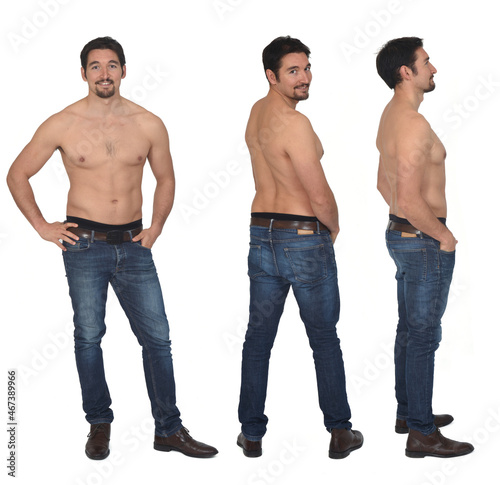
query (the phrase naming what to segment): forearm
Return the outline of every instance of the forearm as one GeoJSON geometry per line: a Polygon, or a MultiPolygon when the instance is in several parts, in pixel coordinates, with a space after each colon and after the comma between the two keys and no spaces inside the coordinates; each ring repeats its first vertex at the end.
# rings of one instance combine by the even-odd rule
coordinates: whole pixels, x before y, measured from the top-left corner
{"type": "Polygon", "coordinates": [[[333,193],[328,200],[322,201],[311,201],[311,205],[314,213],[318,220],[328,227],[328,228],[332,234],[338,234],[339,230],[339,219],[338,208],[333,193]]]}
{"type": "Polygon", "coordinates": [[[47,223],[40,210],[36,202],[32,188],[27,177],[17,175],[11,171],[10,171],[7,177],[7,183],[10,191],[16,204],[22,213],[37,232],[40,232],[42,226],[47,223]]]}
{"type": "Polygon", "coordinates": [[[168,180],[158,183],[155,191],[153,205],[153,211],[151,224],[151,228],[159,235],[162,231],[164,225],[172,209],[173,205],[175,190],[175,182],[171,180],[168,180]]]}
{"type": "Polygon", "coordinates": [[[443,224],[439,220],[425,200],[421,197],[414,197],[411,201],[399,203],[398,205],[408,221],[415,227],[426,234],[442,242],[450,241],[454,237],[450,230],[443,224]]]}

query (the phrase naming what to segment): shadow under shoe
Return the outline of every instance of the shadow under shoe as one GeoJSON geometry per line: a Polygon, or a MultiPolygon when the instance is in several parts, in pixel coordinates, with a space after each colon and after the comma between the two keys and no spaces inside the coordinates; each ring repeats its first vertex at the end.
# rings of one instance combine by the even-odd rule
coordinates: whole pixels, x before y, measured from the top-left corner
{"type": "Polygon", "coordinates": [[[444,458],[456,457],[465,455],[470,453],[475,449],[471,443],[455,441],[447,438],[442,435],[439,429],[427,436],[415,430],[410,429],[406,447],[406,456],[413,458],[422,458],[426,456],[430,456],[444,458]]]}
{"type": "Polygon", "coordinates": [[[109,447],[110,435],[110,423],[99,423],[97,424],[92,424],[90,432],[87,436],[88,440],[86,444],[85,451],[88,458],[95,460],[101,460],[107,458],[110,453],[109,447]]]}
{"type": "Polygon", "coordinates": [[[237,439],[237,445],[242,448],[243,452],[246,457],[260,457],[262,454],[262,440],[254,441],[249,440],[240,432],[237,439]]]}
{"type": "Polygon", "coordinates": [[[341,459],[346,457],[353,451],[360,448],[363,444],[363,435],[358,431],[347,429],[332,429],[331,434],[331,438],[329,452],[329,457],[333,459],[341,459]]]}

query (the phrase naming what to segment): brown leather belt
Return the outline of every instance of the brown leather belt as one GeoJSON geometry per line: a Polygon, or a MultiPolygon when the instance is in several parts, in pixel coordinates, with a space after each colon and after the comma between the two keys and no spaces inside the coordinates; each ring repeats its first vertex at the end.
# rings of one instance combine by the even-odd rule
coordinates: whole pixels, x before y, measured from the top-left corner
{"type": "Polygon", "coordinates": [[[265,227],[269,228],[272,220],[272,228],[277,229],[292,229],[314,231],[318,231],[318,227],[319,225],[319,230],[328,231],[330,230],[325,225],[320,222],[306,221],[297,221],[281,220],[271,219],[256,217],[251,217],[250,225],[255,226],[265,227]]]}
{"type": "Polygon", "coordinates": [[[72,227],[68,228],[69,231],[82,238],[86,238],[91,240],[104,241],[110,244],[119,244],[123,242],[128,242],[142,231],[142,225],[138,227],[129,231],[122,231],[118,230],[103,232],[94,231],[77,227],[72,227]]]}
{"type": "Polygon", "coordinates": [[[394,230],[396,231],[419,235],[423,234],[422,232],[410,224],[401,223],[390,220],[388,224],[387,230],[394,230]]]}

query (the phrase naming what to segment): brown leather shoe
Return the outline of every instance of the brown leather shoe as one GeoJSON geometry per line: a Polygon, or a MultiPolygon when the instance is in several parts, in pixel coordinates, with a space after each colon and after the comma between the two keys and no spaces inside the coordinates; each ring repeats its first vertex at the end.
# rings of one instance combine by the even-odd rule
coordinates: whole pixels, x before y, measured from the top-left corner
{"type": "Polygon", "coordinates": [[[248,457],[260,457],[262,454],[262,440],[253,441],[246,439],[243,433],[239,433],[237,440],[237,445],[241,447],[245,456],[248,457]]]}
{"type": "Polygon", "coordinates": [[[215,448],[195,440],[189,435],[189,431],[183,427],[170,437],[162,437],[155,435],[154,446],[155,450],[168,452],[171,451],[177,451],[189,457],[204,458],[214,457],[219,451],[215,448]]]}
{"type": "MultiPolygon", "coordinates": [[[[434,424],[437,428],[441,428],[450,424],[454,420],[453,416],[446,414],[440,415],[434,415],[434,424]]],[[[395,431],[399,434],[407,434],[409,431],[406,420],[396,419],[395,431]]]]}
{"type": "Polygon", "coordinates": [[[329,452],[329,457],[333,459],[339,459],[347,457],[350,453],[350,452],[360,448],[363,443],[363,436],[361,432],[347,429],[333,429],[331,432],[331,438],[329,452]]]}
{"type": "Polygon", "coordinates": [[[86,445],[85,452],[88,458],[95,460],[101,460],[107,458],[110,453],[109,447],[110,435],[110,423],[100,423],[98,424],[92,424],[86,445]]]}
{"type": "Polygon", "coordinates": [[[427,436],[415,430],[410,429],[406,447],[406,456],[414,458],[422,458],[426,456],[430,456],[446,458],[465,455],[471,453],[474,449],[473,445],[465,442],[460,442],[449,439],[443,436],[438,429],[427,436]]]}

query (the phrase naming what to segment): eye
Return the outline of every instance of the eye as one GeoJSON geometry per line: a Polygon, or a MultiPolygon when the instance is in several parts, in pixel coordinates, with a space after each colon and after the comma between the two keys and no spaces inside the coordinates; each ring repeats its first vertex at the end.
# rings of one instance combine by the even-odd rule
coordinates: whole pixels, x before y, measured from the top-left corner
{"type": "Polygon", "coordinates": [[[291,75],[292,74],[295,74],[297,71],[294,69],[289,71],[291,75]]]}

